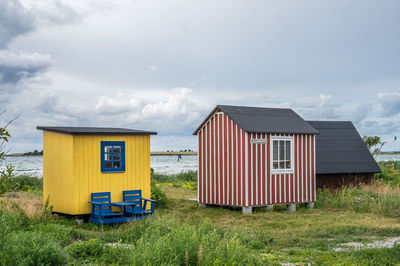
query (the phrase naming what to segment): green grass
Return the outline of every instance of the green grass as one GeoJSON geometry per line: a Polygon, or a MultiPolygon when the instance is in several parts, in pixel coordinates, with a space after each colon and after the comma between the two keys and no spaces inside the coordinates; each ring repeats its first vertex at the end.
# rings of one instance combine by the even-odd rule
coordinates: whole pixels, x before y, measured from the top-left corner
{"type": "Polygon", "coordinates": [[[376,240],[400,235],[400,192],[396,187],[379,179],[372,184],[355,188],[350,186],[334,192],[319,190],[314,210],[309,210],[298,204],[296,213],[288,213],[284,207],[275,207],[273,211],[258,209],[251,215],[243,215],[240,209],[218,208],[199,208],[196,202],[183,199],[196,197],[198,191],[175,184],[189,182],[193,179],[193,173],[185,175],[158,176],[157,181],[153,183],[154,197],[168,197],[164,206],[158,208],[154,217],[145,221],[139,221],[123,224],[105,225],[100,229],[95,225],[90,223],[77,225],[73,219],[48,215],[48,211],[41,208],[41,195],[34,189],[26,189],[22,185],[17,198],[0,198],[0,265],[13,265],[17,264],[34,265],[96,264],[165,265],[278,265],[282,263],[329,265],[388,265],[400,263],[400,247],[386,248],[374,248],[362,250],[334,251],[343,243],[354,242],[369,243],[376,240]]]}

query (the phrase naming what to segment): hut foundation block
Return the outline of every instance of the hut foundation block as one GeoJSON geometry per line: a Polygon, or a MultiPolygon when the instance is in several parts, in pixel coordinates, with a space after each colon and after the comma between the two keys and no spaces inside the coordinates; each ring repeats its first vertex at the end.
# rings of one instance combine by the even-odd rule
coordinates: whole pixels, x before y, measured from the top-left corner
{"type": "Polygon", "coordinates": [[[207,204],[202,203],[199,203],[199,207],[204,208],[208,207],[205,205],[207,204]]]}
{"type": "Polygon", "coordinates": [[[287,205],[288,211],[289,212],[296,212],[296,204],[289,204],[287,205]]]}
{"type": "Polygon", "coordinates": [[[265,207],[266,212],[267,211],[271,211],[273,209],[273,205],[268,205],[266,206],[265,207]]]}
{"type": "Polygon", "coordinates": [[[252,214],[252,207],[242,207],[242,213],[245,214],[252,214]]]}
{"type": "Polygon", "coordinates": [[[305,204],[306,209],[314,209],[314,202],[309,202],[305,204]]]}

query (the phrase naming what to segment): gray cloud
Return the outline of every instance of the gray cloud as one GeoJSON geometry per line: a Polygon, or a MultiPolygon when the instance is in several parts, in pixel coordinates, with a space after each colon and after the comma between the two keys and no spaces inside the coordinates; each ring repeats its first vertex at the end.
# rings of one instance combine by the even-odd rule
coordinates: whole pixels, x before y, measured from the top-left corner
{"type": "Polygon", "coordinates": [[[398,92],[390,92],[388,93],[378,93],[378,98],[380,103],[383,110],[382,115],[385,116],[389,116],[389,117],[397,114],[400,113],[400,93],[398,92]]]}
{"type": "Polygon", "coordinates": [[[358,124],[366,118],[367,118],[368,114],[373,110],[373,108],[372,104],[364,104],[366,105],[361,105],[357,107],[355,111],[353,112],[352,119],[353,123],[358,124]]]}
{"type": "Polygon", "coordinates": [[[0,83],[16,83],[22,79],[26,78],[30,78],[34,76],[38,75],[48,70],[52,63],[49,55],[45,55],[36,53],[26,54],[28,53],[14,53],[3,50],[0,50],[0,83]]]}

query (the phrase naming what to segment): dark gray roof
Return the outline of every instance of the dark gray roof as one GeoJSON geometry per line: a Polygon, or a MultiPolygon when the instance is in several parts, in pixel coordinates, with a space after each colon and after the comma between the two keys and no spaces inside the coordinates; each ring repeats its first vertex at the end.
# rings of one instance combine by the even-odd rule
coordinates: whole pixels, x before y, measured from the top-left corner
{"type": "Polygon", "coordinates": [[[375,173],[381,172],[379,167],[375,160],[366,146],[358,132],[351,121],[306,121],[319,131],[319,133],[316,137],[316,174],[322,174],[375,173]]]}
{"type": "Polygon", "coordinates": [[[251,107],[221,105],[217,105],[214,109],[193,134],[195,135],[208,120],[212,116],[215,111],[219,110],[223,112],[228,116],[243,130],[249,133],[277,133],[300,134],[316,134],[319,132],[305,121],[296,113],[292,109],[273,108],[251,107]]]}
{"type": "Polygon", "coordinates": [[[158,133],[156,132],[139,130],[120,128],[114,128],[92,127],[66,127],[44,126],[37,126],[37,129],[42,130],[55,132],[74,135],[155,135],[158,133]]]}

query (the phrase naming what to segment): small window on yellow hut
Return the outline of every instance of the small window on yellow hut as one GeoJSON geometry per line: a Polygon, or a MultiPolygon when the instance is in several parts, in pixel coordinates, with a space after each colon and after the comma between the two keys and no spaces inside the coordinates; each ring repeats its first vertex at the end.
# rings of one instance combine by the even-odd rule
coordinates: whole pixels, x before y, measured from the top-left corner
{"type": "Polygon", "coordinates": [[[101,141],[101,171],[104,172],[124,172],[125,170],[125,142],[123,141],[101,141]]]}

